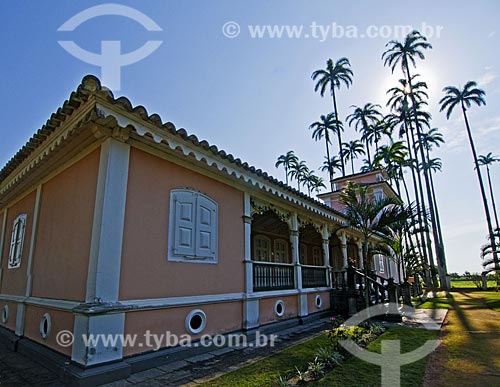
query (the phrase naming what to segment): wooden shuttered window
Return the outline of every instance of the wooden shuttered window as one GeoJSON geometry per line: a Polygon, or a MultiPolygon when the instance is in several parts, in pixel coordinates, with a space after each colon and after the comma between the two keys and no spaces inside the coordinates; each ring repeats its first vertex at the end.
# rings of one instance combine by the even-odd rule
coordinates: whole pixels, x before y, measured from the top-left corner
{"type": "Polygon", "coordinates": [[[213,263],[217,262],[217,242],[218,220],[218,207],[216,202],[204,195],[198,192],[190,190],[172,190],[170,202],[171,214],[169,228],[169,259],[176,261],[200,261],[213,263]]]}

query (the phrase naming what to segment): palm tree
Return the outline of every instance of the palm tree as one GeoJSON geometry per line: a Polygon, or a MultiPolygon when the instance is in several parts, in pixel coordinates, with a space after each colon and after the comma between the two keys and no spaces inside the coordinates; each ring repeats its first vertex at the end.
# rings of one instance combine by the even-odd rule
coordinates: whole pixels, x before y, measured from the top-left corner
{"type": "Polygon", "coordinates": [[[494,196],[491,179],[489,166],[496,162],[500,162],[500,158],[493,156],[491,152],[486,155],[479,155],[478,160],[480,166],[486,166],[489,188],[493,211],[495,219],[496,229],[500,229],[494,196]]]}
{"type": "MultiPolygon", "coordinates": [[[[393,73],[398,63],[406,77],[408,88],[408,93],[411,99],[415,125],[418,141],[421,141],[421,132],[417,112],[419,105],[417,99],[414,94],[411,81],[412,77],[410,73],[410,64],[416,67],[416,58],[425,59],[424,50],[432,48],[432,44],[428,43],[426,38],[417,31],[413,31],[405,37],[404,42],[393,40],[386,44],[387,50],[381,55],[385,65],[389,66],[393,73]]],[[[438,234],[436,224],[436,216],[432,202],[432,195],[428,173],[424,171],[424,177],[431,218],[432,228],[438,264],[438,269],[442,287],[449,288],[446,273],[446,261],[444,249],[438,234]]],[[[432,269],[433,265],[432,250],[429,250],[429,258],[432,269]]],[[[421,146],[420,151],[421,161],[425,160],[423,149],[421,146]]],[[[425,213],[425,204],[421,208],[425,213]]]]}
{"type": "Polygon", "coordinates": [[[297,183],[297,188],[300,193],[300,186],[304,183],[305,179],[305,176],[309,173],[309,169],[306,164],[305,161],[300,161],[293,163],[290,170],[290,176],[295,179],[296,179],[297,183]]]}
{"type": "Polygon", "coordinates": [[[365,154],[365,152],[363,148],[363,146],[359,140],[352,140],[347,143],[343,143],[342,146],[342,156],[345,160],[346,162],[350,160],[351,162],[352,174],[354,174],[354,160],[360,155],[365,154]]]}
{"type": "Polygon", "coordinates": [[[460,106],[462,110],[464,120],[472,153],[481,192],[486,218],[490,240],[493,252],[493,257],[496,270],[499,266],[498,255],[496,250],[494,233],[485,191],[478,159],[468,119],[466,111],[475,103],[477,106],[486,105],[484,97],[486,93],[481,89],[477,88],[477,83],[473,81],[468,81],[462,89],[459,87],[448,86],[443,89],[445,95],[439,102],[441,106],[440,111],[446,110],[446,116],[448,120],[456,106],[460,106]]]}
{"type": "Polygon", "coordinates": [[[378,109],[380,109],[380,105],[375,105],[371,103],[366,103],[363,107],[351,106],[355,110],[347,118],[349,125],[355,124],[355,130],[361,132],[362,136],[362,140],[365,141],[366,146],[366,150],[369,163],[371,163],[370,151],[369,146],[372,140],[372,132],[373,134],[372,126],[376,125],[378,121],[382,118],[382,115],[378,109]]]}
{"type": "Polygon", "coordinates": [[[401,140],[388,145],[381,146],[374,157],[374,166],[379,167],[383,166],[387,172],[390,180],[395,182],[398,193],[401,196],[399,181],[402,174],[402,166],[404,163],[407,156],[407,148],[401,140]]]}
{"type": "MultiPolygon", "coordinates": [[[[326,157],[324,157],[325,159],[320,169],[323,172],[328,172],[329,176],[333,177],[335,174],[335,170],[337,170],[341,171],[342,169],[342,162],[338,156],[334,156],[329,159],[326,157]]],[[[332,181],[332,179],[329,180],[332,181]]]]}
{"type": "MultiPolygon", "coordinates": [[[[330,136],[330,132],[337,133],[338,130],[343,131],[343,127],[342,123],[338,120],[335,113],[330,113],[327,115],[321,115],[319,121],[312,123],[309,127],[309,129],[313,129],[312,138],[317,141],[318,141],[324,138],[326,145],[326,156],[329,161],[330,159],[329,144],[331,144],[330,136]]],[[[330,183],[333,179],[333,174],[330,170],[330,183]]],[[[333,191],[333,185],[332,188],[333,191]]]]}
{"type": "MultiPolygon", "coordinates": [[[[369,266],[369,240],[374,234],[383,235],[387,235],[389,227],[398,222],[403,222],[410,218],[410,210],[406,207],[400,204],[397,199],[390,197],[375,199],[369,193],[369,188],[366,186],[361,186],[350,182],[340,196],[340,199],[346,207],[345,214],[348,226],[356,227],[362,234],[362,256],[365,277],[369,266]]],[[[368,305],[369,293],[369,288],[365,285],[365,299],[366,305],[368,305]]]]}
{"type": "MultiPolygon", "coordinates": [[[[332,97],[335,116],[338,117],[338,112],[335,91],[335,89],[340,89],[343,83],[348,89],[352,83],[353,72],[349,60],[342,56],[334,65],[332,59],[328,59],[326,69],[322,69],[314,71],[311,76],[314,81],[317,79],[315,87],[315,92],[319,91],[322,98],[328,88],[332,97]]],[[[342,141],[340,128],[337,128],[337,132],[339,148],[339,157],[342,149],[342,141]]],[[[345,167],[342,160],[342,173],[345,177],[345,167]]]]}
{"type": "Polygon", "coordinates": [[[314,171],[311,171],[307,174],[306,179],[306,185],[308,188],[309,196],[310,196],[312,192],[317,191],[315,192],[319,193],[320,189],[326,187],[323,178],[322,178],[314,174],[314,171]]]}
{"type": "Polygon", "coordinates": [[[298,162],[298,157],[295,155],[293,150],[289,150],[286,154],[282,155],[279,156],[275,165],[276,169],[282,165],[285,171],[286,181],[287,186],[288,184],[288,180],[290,172],[292,165],[298,162]]]}

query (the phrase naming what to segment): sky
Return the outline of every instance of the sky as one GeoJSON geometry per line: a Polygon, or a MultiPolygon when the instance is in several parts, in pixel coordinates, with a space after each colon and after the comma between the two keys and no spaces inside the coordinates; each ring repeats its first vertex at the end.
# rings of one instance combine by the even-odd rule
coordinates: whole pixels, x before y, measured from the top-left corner
{"type": "MultiPolygon", "coordinates": [[[[119,87],[114,90],[115,96],[124,95],[135,105],[144,105],[150,114],[158,113],[164,121],[169,121],[281,179],[285,174],[274,167],[277,156],[291,149],[313,169],[318,169],[324,158],[324,143],[312,141],[309,125],[331,110],[331,100],[315,93],[311,73],[325,65],[327,59],[349,58],[354,74],[352,87],[338,91],[339,118],[345,118],[352,110],[349,106],[371,102],[385,106],[387,89],[396,85],[401,75],[398,68],[393,76],[380,58],[389,39],[401,40],[398,26],[409,25],[427,35],[432,46],[415,70],[429,86],[429,110],[433,116],[432,127],[438,127],[447,142],[433,154],[442,158],[443,170],[435,179],[449,272],[481,272],[480,248],[486,241],[487,229],[476,175],[463,121],[457,110],[449,120],[438,110],[442,87],[463,84],[474,79],[486,92],[487,106],[468,110],[469,118],[478,152],[500,154],[500,91],[499,72],[500,4],[497,0],[457,1],[406,1],[316,1],[280,0],[276,1],[186,0],[99,1],[27,0],[4,0],[1,5],[3,18],[0,26],[3,52],[0,76],[0,100],[3,112],[1,124],[0,164],[4,165],[75,89],[85,74],[102,75],[100,66],[87,63],[67,52],[57,41],[72,41],[85,50],[100,54],[102,41],[121,41],[121,53],[133,52],[149,41],[162,41],[161,45],[146,58],[121,68],[119,87]],[[124,16],[108,15],[91,18],[70,31],[57,31],[69,18],[90,7],[104,4],[126,5],[139,11],[154,21],[162,30],[147,29],[137,21],[124,16]],[[266,29],[260,37],[257,32],[267,26],[283,29],[283,36],[271,38],[266,29]],[[287,35],[287,31],[301,34],[287,35]]],[[[500,194],[500,166],[492,166],[493,189],[500,194]]],[[[343,141],[359,138],[359,134],[346,125],[343,141]]]]}

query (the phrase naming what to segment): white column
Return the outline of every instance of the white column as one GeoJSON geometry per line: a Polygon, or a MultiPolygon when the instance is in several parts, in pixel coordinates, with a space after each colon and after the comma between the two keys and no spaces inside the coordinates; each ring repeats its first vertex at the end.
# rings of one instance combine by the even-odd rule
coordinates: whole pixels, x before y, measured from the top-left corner
{"type": "Polygon", "coordinates": [[[251,329],[259,326],[259,299],[248,299],[248,295],[253,294],[253,271],[251,237],[251,207],[250,194],[246,192],[244,194],[244,213],[243,217],[244,225],[244,259],[245,281],[245,291],[243,325],[244,329],[251,329]]]}
{"type": "MultiPolygon", "coordinates": [[[[32,271],[34,254],[37,232],[39,213],[42,189],[42,185],[38,185],[36,192],[36,196],[33,219],[31,234],[30,243],[27,266],[26,279],[25,297],[27,298],[31,296],[32,286],[32,271]]],[[[16,335],[21,336],[24,334],[25,317],[25,304],[20,303],[17,305],[16,328],[16,335]]]]}
{"type": "MultiPolygon", "coordinates": [[[[122,359],[122,346],[120,342],[113,348],[104,347],[101,342],[96,348],[85,347],[82,334],[124,334],[124,313],[119,313],[95,315],[84,313],[89,304],[112,305],[118,302],[125,209],[129,166],[130,146],[114,138],[108,138],[101,146],[100,161],[94,215],[87,282],[86,303],[81,309],[81,314],[75,314],[74,333],[75,340],[72,349],[72,360],[86,366],[122,359]]],[[[126,142],[126,138],[121,138],[117,132],[117,138],[126,142]]]]}
{"type": "Polygon", "coordinates": [[[6,207],[4,210],[2,224],[0,234],[0,290],[1,288],[2,280],[3,268],[2,270],[3,260],[3,252],[5,241],[6,226],[7,222],[8,209],[6,207]]]}
{"type": "Polygon", "coordinates": [[[294,265],[295,275],[296,287],[299,291],[298,299],[299,311],[299,317],[304,317],[308,315],[307,294],[302,293],[302,268],[300,262],[299,234],[298,218],[297,213],[293,212],[291,216],[289,221],[290,233],[290,239],[292,250],[292,261],[294,265]]]}
{"type": "Polygon", "coordinates": [[[358,240],[357,243],[359,259],[359,269],[362,270],[364,269],[363,254],[363,244],[361,240],[358,240]]]}
{"type": "Polygon", "coordinates": [[[329,236],[328,226],[323,226],[322,231],[322,244],[324,260],[324,265],[327,269],[327,286],[330,286],[331,282],[331,275],[330,277],[331,271],[330,261],[329,236]]]}
{"type": "Polygon", "coordinates": [[[345,270],[348,266],[348,261],[347,242],[347,237],[345,232],[342,232],[340,236],[341,246],[342,253],[343,259],[343,266],[345,270]]]}

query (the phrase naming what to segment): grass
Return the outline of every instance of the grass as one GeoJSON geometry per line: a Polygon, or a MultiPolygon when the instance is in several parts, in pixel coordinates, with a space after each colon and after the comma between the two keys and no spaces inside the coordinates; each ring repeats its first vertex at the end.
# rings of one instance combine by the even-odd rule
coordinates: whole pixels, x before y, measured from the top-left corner
{"type": "MultiPolygon", "coordinates": [[[[333,371],[320,380],[308,385],[308,387],[352,387],[367,386],[374,387],[381,386],[381,376],[380,367],[365,362],[355,357],[351,357],[340,367],[335,368],[333,371]]],[[[376,340],[368,345],[366,349],[380,353],[381,343],[382,340],[401,340],[401,352],[404,353],[418,348],[428,340],[432,340],[436,339],[439,333],[438,331],[430,331],[418,328],[391,327],[376,340]]],[[[401,386],[421,386],[428,357],[413,363],[402,367],[401,372],[401,386]]]]}
{"type": "Polygon", "coordinates": [[[453,308],[453,297],[450,293],[442,292],[438,292],[434,298],[428,298],[424,302],[420,304],[416,303],[414,308],[425,309],[449,309],[453,308]]]}
{"type": "Polygon", "coordinates": [[[329,344],[329,340],[326,335],[321,335],[306,342],[286,349],[281,352],[229,373],[209,382],[199,385],[205,387],[269,387],[274,386],[279,375],[286,375],[295,372],[295,366],[301,367],[312,361],[318,348],[329,344]]]}
{"type": "MultiPolygon", "coordinates": [[[[219,378],[200,385],[204,387],[273,387],[279,375],[290,375],[295,374],[295,365],[300,369],[313,359],[318,348],[329,344],[328,338],[324,335],[287,349],[279,353],[224,375],[219,378]]],[[[319,381],[308,384],[308,386],[343,386],[348,387],[371,386],[380,386],[380,367],[365,362],[356,358],[351,357],[319,381]]],[[[427,340],[436,338],[439,332],[413,328],[391,327],[375,341],[366,348],[372,351],[380,352],[381,339],[400,339],[402,352],[407,352],[420,346],[427,340]]],[[[420,385],[424,374],[426,358],[421,361],[402,367],[402,386],[413,386],[420,385]]]]}
{"type": "Polygon", "coordinates": [[[491,292],[455,292],[452,301],[453,309],[449,311],[443,333],[443,343],[433,355],[434,362],[430,362],[429,378],[428,385],[433,387],[461,385],[466,386],[489,386],[498,385],[500,370],[500,359],[497,354],[500,347],[500,337],[498,333],[500,329],[500,293],[491,292]]]}
{"type": "MultiPolygon", "coordinates": [[[[457,289],[463,289],[467,288],[472,289],[477,289],[477,287],[472,280],[451,280],[451,287],[457,289]]],[[[487,283],[488,288],[492,288],[496,286],[496,282],[492,280],[488,280],[487,283]]]]}

